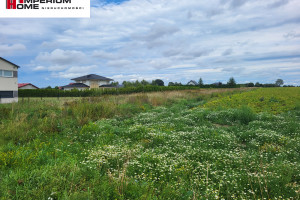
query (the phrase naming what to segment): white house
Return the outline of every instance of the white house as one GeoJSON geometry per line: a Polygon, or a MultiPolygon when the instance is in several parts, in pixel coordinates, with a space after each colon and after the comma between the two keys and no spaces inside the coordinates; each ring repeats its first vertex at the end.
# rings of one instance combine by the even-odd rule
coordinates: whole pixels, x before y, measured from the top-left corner
{"type": "Polygon", "coordinates": [[[94,88],[98,88],[103,85],[109,85],[112,80],[113,82],[113,79],[108,78],[94,74],[89,74],[91,75],[88,75],[72,79],[70,80],[74,80],[77,83],[82,83],[88,85],[91,89],[94,88]]]}
{"type": "Polygon", "coordinates": [[[195,86],[199,84],[195,81],[193,80],[190,81],[186,84],[188,85],[195,86]]]}
{"type": "Polygon", "coordinates": [[[18,70],[19,66],[1,57],[0,58],[0,103],[7,103],[18,102],[18,70]]]}
{"type": "Polygon", "coordinates": [[[21,89],[40,89],[38,87],[30,83],[19,83],[18,86],[19,91],[21,89]]]}
{"type": "Polygon", "coordinates": [[[102,87],[106,86],[110,86],[110,82],[114,80],[109,78],[108,78],[94,74],[91,74],[87,75],[72,79],[70,80],[73,80],[77,83],[71,83],[68,85],[60,87],[65,90],[67,90],[76,89],[81,90],[90,88],[90,89],[102,87]]]}

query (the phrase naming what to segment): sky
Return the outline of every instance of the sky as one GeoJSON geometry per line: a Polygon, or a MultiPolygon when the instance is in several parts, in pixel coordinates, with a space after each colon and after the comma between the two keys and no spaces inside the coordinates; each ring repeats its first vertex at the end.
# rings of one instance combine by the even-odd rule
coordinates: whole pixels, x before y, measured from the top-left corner
{"type": "Polygon", "coordinates": [[[89,74],[96,74],[107,77],[119,82],[126,81],[162,79],[165,83],[172,82],[180,82],[184,84],[191,80],[203,79],[204,84],[219,82],[226,83],[230,77],[234,77],[237,83],[257,82],[264,83],[274,83],[278,78],[283,79],[285,84],[292,85],[300,85],[300,0],[294,0],[186,0],[91,0],[91,18],[87,19],[0,19],[0,56],[20,66],[19,75],[19,83],[31,83],[39,87],[66,85],[72,82],[70,79],[89,74]]]}

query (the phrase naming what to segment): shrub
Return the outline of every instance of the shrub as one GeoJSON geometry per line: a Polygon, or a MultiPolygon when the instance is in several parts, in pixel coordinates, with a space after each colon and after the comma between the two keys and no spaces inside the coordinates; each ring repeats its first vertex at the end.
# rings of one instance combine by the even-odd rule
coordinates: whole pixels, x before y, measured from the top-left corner
{"type": "Polygon", "coordinates": [[[243,106],[239,109],[237,109],[234,113],[234,117],[235,115],[236,120],[243,124],[247,124],[252,121],[256,119],[256,115],[252,109],[247,106],[243,106]]]}

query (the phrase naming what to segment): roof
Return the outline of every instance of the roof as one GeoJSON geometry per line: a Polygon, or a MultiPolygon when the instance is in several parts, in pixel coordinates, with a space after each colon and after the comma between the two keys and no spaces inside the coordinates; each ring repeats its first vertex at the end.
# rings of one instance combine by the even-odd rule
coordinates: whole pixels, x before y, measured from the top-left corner
{"type": "Polygon", "coordinates": [[[101,87],[116,87],[113,85],[100,85],[102,86],[98,86],[101,87]]]}
{"type": "Polygon", "coordinates": [[[109,84],[111,85],[102,85],[98,87],[100,88],[122,88],[125,86],[121,85],[113,85],[109,84]]]}
{"type": "Polygon", "coordinates": [[[196,85],[198,84],[196,81],[192,80],[190,81],[186,84],[194,83],[192,84],[196,85]]]}
{"type": "Polygon", "coordinates": [[[83,76],[76,78],[70,80],[74,80],[77,81],[90,80],[102,80],[109,81],[113,81],[113,79],[108,78],[94,74],[90,74],[88,75],[83,76]]]}
{"type": "Polygon", "coordinates": [[[214,85],[222,85],[222,82],[216,82],[214,83],[212,84],[214,85]]]}
{"type": "Polygon", "coordinates": [[[18,86],[18,88],[24,87],[25,86],[30,85],[38,89],[40,89],[38,87],[30,83],[19,83],[18,86]]]}
{"type": "Polygon", "coordinates": [[[86,88],[84,87],[89,88],[89,86],[85,84],[81,83],[74,83],[64,86],[60,86],[63,88],[86,88]]]}
{"type": "Polygon", "coordinates": [[[1,57],[0,56],[0,60],[2,60],[17,67],[18,68],[19,68],[21,67],[17,65],[1,57]]]}

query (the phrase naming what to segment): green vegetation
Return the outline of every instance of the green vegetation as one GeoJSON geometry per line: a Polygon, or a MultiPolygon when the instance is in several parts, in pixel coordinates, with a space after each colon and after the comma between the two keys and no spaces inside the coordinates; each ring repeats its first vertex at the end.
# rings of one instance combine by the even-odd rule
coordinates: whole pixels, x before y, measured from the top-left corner
{"type": "Polygon", "coordinates": [[[112,88],[84,90],[81,91],[76,89],[66,91],[62,90],[54,89],[22,90],[19,90],[19,97],[99,97],[103,95],[111,95],[130,94],[137,93],[165,91],[189,90],[196,89],[194,90],[200,89],[194,86],[168,86],[170,87],[159,86],[158,84],[164,84],[158,80],[160,79],[155,80],[157,81],[157,85],[147,85],[133,86],[127,85],[131,82],[125,83],[127,84],[125,88],[112,88]]]}
{"type": "Polygon", "coordinates": [[[256,112],[268,112],[276,114],[293,110],[300,106],[300,88],[266,88],[248,92],[246,93],[236,94],[213,100],[203,106],[203,107],[208,108],[216,109],[225,108],[225,109],[232,108],[238,108],[242,106],[248,106],[256,112]]]}
{"type": "Polygon", "coordinates": [[[202,78],[200,78],[198,82],[198,84],[201,88],[204,84],[202,78]]]}
{"type": "MultiPolygon", "coordinates": [[[[159,86],[159,84],[164,84],[158,79],[153,83],[158,85],[133,86],[129,87],[129,86],[122,88],[108,88],[85,90],[78,90],[76,89],[64,91],[65,90],[51,89],[37,89],[19,90],[19,97],[23,98],[26,97],[38,97],[42,98],[47,97],[58,97],[56,98],[65,97],[99,97],[105,95],[111,95],[130,94],[150,92],[157,92],[172,91],[193,90],[197,90],[200,88],[197,86],[175,85],[164,87],[166,86],[159,86]]],[[[214,88],[240,88],[240,85],[234,86],[235,87],[224,85],[220,86],[212,85],[206,85],[202,88],[216,89],[214,88]]]]}
{"type": "Polygon", "coordinates": [[[280,86],[284,84],[284,81],[281,79],[277,79],[275,83],[275,85],[280,86]]]}
{"type": "Polygon", "coordinates": [[[232,87],[236,86],[236,82],[234,78],[232,77],[228,80],[227,85],[232,87]]]}
{"type": "Polygon", "coordinates": [[[55,99],[41,101],[37,99],[10,105],[0,105],[0,137],[2,142],[0,146],[0,199],[205,199],[299,199],[300,185],[300,123],[299,88],[276,88],[276,90],[262,89],[246,92],[234,89],[220,90],[198,90],[113,96],[107,96],[100,98],[89,98],[70,100],[55,99]],[[248,95],[256,97],[264,94],[264,100],[259,102],[267,101],[273,107],[269,94],[276,99],[283,96],[290,105],[275,112],[271,109],[259,109],[250,97],[248,105],[243,100],[224,106],[224,99],[237,99],[248,95]],[[219,102],[217,110],[211,105],[219,102]]]}

